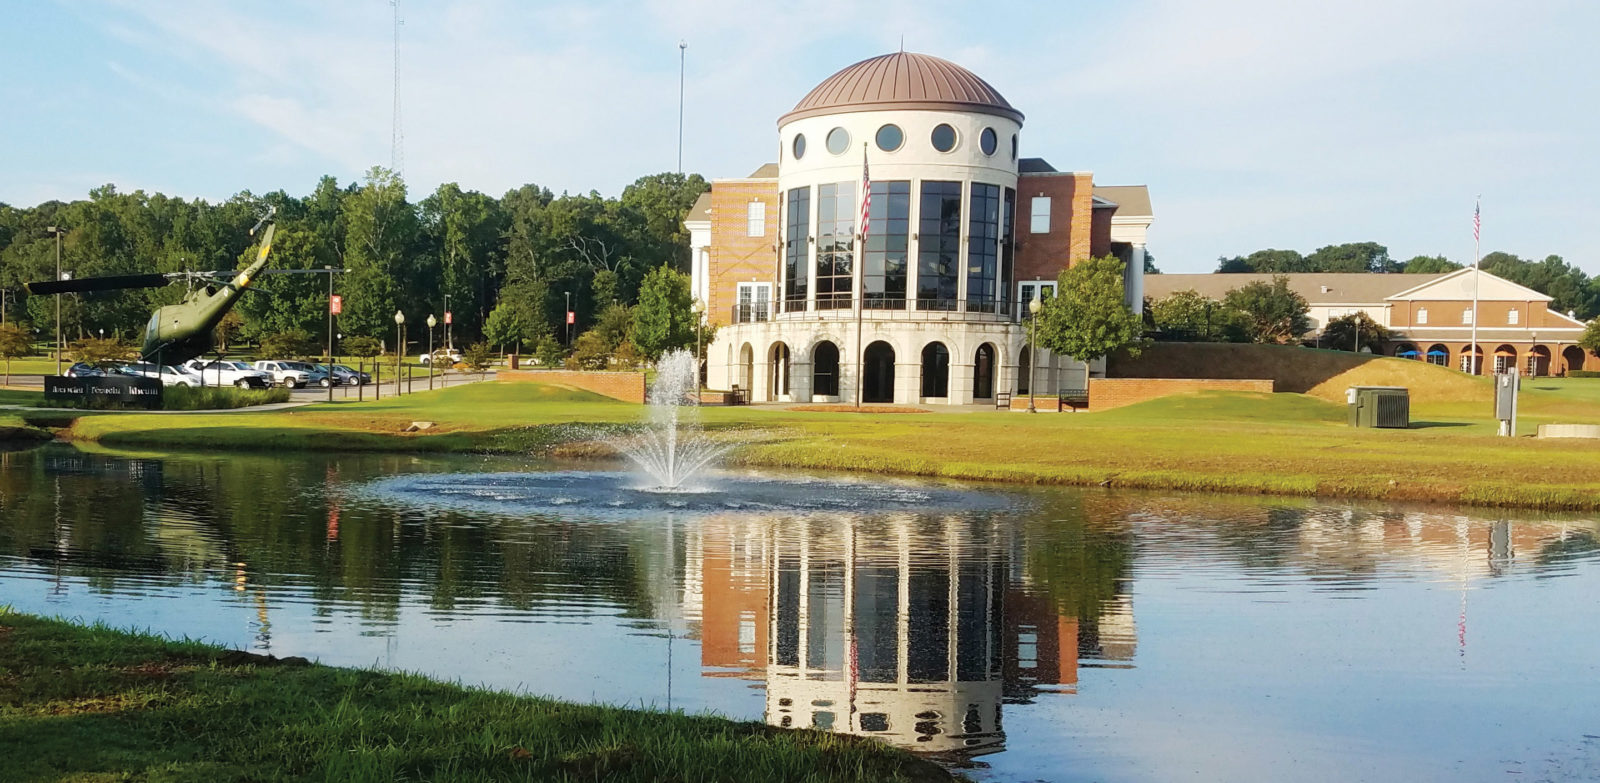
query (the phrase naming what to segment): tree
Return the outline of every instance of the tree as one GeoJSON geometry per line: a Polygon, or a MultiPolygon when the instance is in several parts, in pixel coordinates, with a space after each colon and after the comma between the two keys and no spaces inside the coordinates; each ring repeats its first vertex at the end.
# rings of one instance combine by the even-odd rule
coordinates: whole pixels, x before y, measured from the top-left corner
{"type": "MultiPolygon", "coordinates": [[[[260,353],[266,357],[300,359],[315,353],[317,349],[310,334],[303,330],[294,329],[268,335],[260,341],[260,353]]],[[[345,347],[348,349],[348,340],[345,347]]]]}
{"type": "Polygon", "coordinates": [[[462,355],[462,362],[471,370],[483,373],[491,363],[493,354],[486,342],[481,341],[471,344],[462,355]]]}
{"type": "Polygon", "coordinates": [[[1238,312],[1227,307],[1222,303],[1204,296],[1192,290],[1176,292],[1152,303],[1147,308],[1156,327],[1168,335],[1165,339],[1179,338],[1200,341],[1244,342],[1249,339],[1238,312]]]}
{"type": "Polygon", "coordinates": [[[1044,301],[1036,317],[1037,343],[1055,353],[1086,362],[1120,349],[1136,355],[1141,343],[1142,319],[1125,304],[1123,281],[1124,263],[1116,257],[1106,256],[1083,260],[1059,274],[1057,295],[1044,301]]]}
{"type": "Polygon", "coordinates": [[[1343,273],[1386,273],[1399,271],[1399,265],[1392,260],[1386,247],[1374,242],[1363,242],[1323,246],[1306,258],[1308,269],[1302,271],[1343,273]]]}
{"type": "Polygon", "coordinates": [[[1218,273],[1291,273],[1311,271],[1306,260],[1299,252],[1293,250],[1266,249],[1257,251],[1245,257],[1225,258],[1219,259],[1218,273]]]}
{"type": "Polygon", "coordinates": [[[662,265],[648,273],[641,284],[639,300],[633,316],[633,341],[641,354],[653,361],[666,352],[694,344],[694,317],[689,276],[662,265]]]}
{"type": "Polygon", "coordinates": [[[343,339],[342,343],[343,353],[360,358],[371,358],[379,355],[382,350],[381,342],[377,338],[365,336],[354,336],[343,339]]]}
{"type": "Polygon", "coordinates": [[[1462,265],[1454,262],[1443,256],[1429,256],[1419,255],[1405,262],[1401,271],[1408,274],[1435,274],[1444,273],[1461,269],[1462,265]]]}
{"type": "Polygon", "coordinates": [[[9,385],[11,364],[11,360],[16,357],[26,356],[31,350],[31,338],[26,329],[15,324],[0,325],[0,356],[5,362],[5,376],[4,385],[9,385]]]}
{"type": "Polygon", "coordinates": [[[502,297],[500,302],[491,312],[485,326],[485,337],[493,344],[514,354],[520,354],[523,349],[535,346],[543,339],[551,335],[551,328],[534,309],[532,300],[524,296],[518,296],[514,292],[502,297]]]}
{"type": "Polygon", "coordinates": [[[134,347],[116,338],[85,338],[68,347],[74,360],[93,365],[99,365],[135,360],[139,355],[134,347]]]}
{"type": "Polygon", "coordinates": [[[1375,354],[1381,343],[1389,338],[1388,330],[1363,311],[1331,319],[1324,328],[1319,342],[1322,348],[1359,352],[1361,347],[1367,347],[1375,354]]]}
{"type": "Polygon", "coordinates": [[[347,299],[341,322],[349,332],[370,336],[385,334],[392,325],[393,313],[406,304],[396,281],[411,279],[412,267],[410,252],[417,236],[418,221],[416,211],[406,200],[406,185],[397,173],[375,166],[366,173],[364,186],[342,200],[346,224],[346,274],[342,284],[347,299]]]}
{"type": "Polygon", "coordinates": [[[1600,355],[1600,318],[1596,318],[1588,323],[1585,331],[1578,341],[1578,345],[1591,353],[1600,355]]]}
{"type": "Polygon", "coordinates": [[[584,369],[597,370],[605,369],[611,361],[613,350],[598,329],[592,329],[580,335],[576,341],[569,361],[573,366],[584,369]]]}
{"type": "Polygon", "coordinates": [[[1154,260],[1154,254],[1147,250],[1144,255],[1143,270],[1144,274],[1159,274],[1161,273],[1154,260]]]}
{"type": "Polygon", "coordinates": [[[1309,307],[1305,299],[1288,287],[1288,279],[1280,275],[1274,278],[1272,283],[1257,281],[1229,291],[1225,296],[1224,305],[1241,313],[1251,340],[1258,343],[1287,343],[1296,339],[1310,328],[1309,307]]]}
{"type": "Polygon", "coordinates": [[[689,258],[689,238],[684,219],[700,195],[708,191],[710,186],[700,175],[670,172],[642,177],[624,189],[620,199],[622,206],[637,213],[642,221],[642,242],[638,242],[634,254],[653,265],[668,264],[681,271],[687,269],[689,258]]]}

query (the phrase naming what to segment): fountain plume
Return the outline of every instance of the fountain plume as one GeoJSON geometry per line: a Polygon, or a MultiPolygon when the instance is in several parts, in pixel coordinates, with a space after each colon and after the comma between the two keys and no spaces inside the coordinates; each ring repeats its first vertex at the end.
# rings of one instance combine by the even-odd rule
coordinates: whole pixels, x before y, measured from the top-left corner
{"type": "Polygon", "coordinates": [[[618,449],[656,482],[649,489],[682,490],[690,479],[731,448],[710,438],[702,432],[693,410],[699,405],[696,358],[689,352],[681,349],[666,353],[657,364],[657,376],[649,391],[647,423],[639,433],[617,444],[618,449]],[[691,415],[685,417],[681,413],[687,408],[691,415]]]}

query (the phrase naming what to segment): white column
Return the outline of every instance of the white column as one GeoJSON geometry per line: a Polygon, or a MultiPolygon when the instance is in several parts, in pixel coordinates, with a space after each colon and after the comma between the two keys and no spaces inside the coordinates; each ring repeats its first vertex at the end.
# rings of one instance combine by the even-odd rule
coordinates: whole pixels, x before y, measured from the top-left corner
{"type": "Polygon", "coordinates": [[[1132,247],[1132,254],[1126,277],[1125,292],[1129,299],[1129,305],[1135,314],[1143,314],[1144,282],[1144,269],[1146,250],[1144,243],[1135,243],[1132,247]]]}

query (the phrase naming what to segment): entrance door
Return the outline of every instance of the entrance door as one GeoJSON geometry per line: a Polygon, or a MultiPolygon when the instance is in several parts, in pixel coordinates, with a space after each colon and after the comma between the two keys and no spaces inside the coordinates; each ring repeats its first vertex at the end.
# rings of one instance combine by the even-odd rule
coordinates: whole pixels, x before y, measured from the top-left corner
{"type": "Polygon", "coordinates": [[[862,398],[864,402],[877,403],[894,402],[894,386],[895,356],[893,348],[885,342],[877,341],[866,347],[864,358],[864,372],[862,398]]]}
{"type": "Polygon", "coordinates": [[[974,374],[973,397],[977,399],[988,399],[993,397],[995,353],[992,345],[985,343],[978,348],[974,360],[974,374]]]}

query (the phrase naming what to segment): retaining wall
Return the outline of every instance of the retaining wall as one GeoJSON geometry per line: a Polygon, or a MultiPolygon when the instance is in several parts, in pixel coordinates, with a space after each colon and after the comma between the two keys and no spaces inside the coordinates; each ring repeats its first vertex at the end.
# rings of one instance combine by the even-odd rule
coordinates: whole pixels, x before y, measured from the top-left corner
{"type": "Polygon", "coordinates": [[[497,379],[504,381],[532,382],[572,387],[589,391],[626,402],[644,404],[646,396],[645,374],[641,372],[600,372],[557,370],[504,370],[497,373],[497,379]]]}

